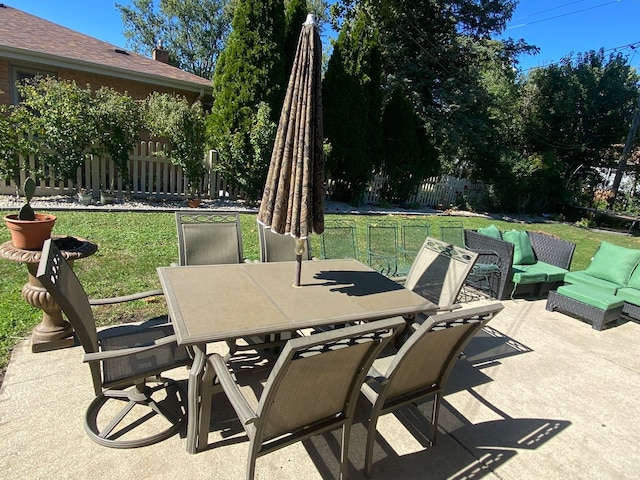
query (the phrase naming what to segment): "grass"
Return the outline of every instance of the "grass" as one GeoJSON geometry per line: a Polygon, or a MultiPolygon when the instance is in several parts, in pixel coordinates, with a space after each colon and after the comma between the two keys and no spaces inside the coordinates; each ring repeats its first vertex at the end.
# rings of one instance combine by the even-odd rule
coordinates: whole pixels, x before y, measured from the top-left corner
{"type": "MultiPolygon", "coordinates": [[[[75,262],[74,269],[90,298],[108,297],[159,288],[156,268],[177,261],[178,255],[174,213],[54,212],[58,218],[53,234],[67,234],[86,238],[96,242],[100,249],[92,256],[75,262]]],[[[33,327],[41,320],[42,312],[30,306],[22,299],[21,290],[27,279],[26,266],[3,259],[0,263],[0,381],[9,361],[11,351],[16,342],[29,335],[33,327]]],[[[481,217],[455,217],[463,221],[465,228],[473,229],[494,224],[500,229],[539,230],[562,238],[577,244],[571,270],[586,269],[600,242],[604,240],[626,247],[640,248],[640,238],[612,233],[593,231],[567,224],[553,223],[521,223],[493,220],[481,217]]],[[[95,307],[96,320],[100,325],[139,320],[163,314],[166,307],[162,297],[154,297],[150,300],[132,302],[123,305],[95,307]]],[[[245,258],[259,259],[257,227],[254,214],[241,214],[245,258]]],[[[428,218],[431,223],[431,236],[438,238],[440,221],[451,220],[446,216],[397,216],[390,217],[406,221],[428,218]]],[[[371,216],[348,216],[356,221],[360,252],[366,252],[366,225],[371,216]]],[[[8,230],[2,225],[0,229],[0,244],[10,239],[8,230]]],[[[311,238],[313,252],[319,256],[319,236],[311,238]]],[[[327,219],[339,216],[327,214],[327,219]]]]}

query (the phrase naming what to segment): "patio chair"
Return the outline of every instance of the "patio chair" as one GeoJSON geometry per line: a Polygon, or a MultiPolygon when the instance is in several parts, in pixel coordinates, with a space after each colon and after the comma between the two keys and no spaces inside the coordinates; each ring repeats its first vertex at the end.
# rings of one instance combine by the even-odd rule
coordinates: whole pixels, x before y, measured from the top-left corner
{"type": "Polygon", "coordinates": [[[234,362],[226,363],[221,356],[214,354],[210,357],[206,368],[215,371],[216,382],[203,381],[203,399],[199,438],[206,440],[209,426],[212,393],[224,390],[250,440],[246,476],[250,480],[254,478],[256,459],[275,450],[320,434],[342,428],[342,445],[340,459],[340,478],[345,479],[347,475],[349,439],[355,406],[363,380],[374,359],[395,333],[404,328],[404,321],[397,317],[329,331],[289,340],[272,369],[251,369],[234,368],[234,362]]]}
{"type": "Polygon", "coordinates": [[[479,290],[486,290],[489,296],[493,298],[497,298],[501,274],[502,276],[502,259],[498,252],[491,250],[483,249],[483,250],[468,248],[466,241],[466,236],[462,221],[445,221],[440,224],[441,240],[448,243],[473,251],[478,254],[478,258],[467,279],[467,284],[479,290]]]}
{"type": "Polygon", "coordinates": [[[477,259],[477,254],[451,244],[427,237],[419,251],[406,278],[405,287],[417,293],[438,305],[438,310],[450,310],[461,307],[456,302],[465,281],[477,259]]]}
{"type": "MultiPolygon", "coordinates": [[[[296,261],[295,247],[296,243],[294,238],[289,235],[282,235],[272,232],[270,229],[258,224],[258,228],[260,247],[260,262],[269,262],[296,261]]],[[[303,255],[303,260],[311,260],[312,258],[310,242],[308,238],[305,241],[305,252],[303,255]]]]}
{"type": "Polygon", "coordinates": [[[349,259],[347,258],[359,259],[358,250],[356,226],[355,221],[339,219],[337,220],[326,220],[324,232],[321,236],[321,255],[323,259],[349,259]]]}
{"type": "Polygon", "coordinates": [[[370,267],[386,276],[396,276],[398,269],[398,225],[396,221],[386,220],[377,220],[367,223],[367,260],[370,267]]]}
{"type": "Polygon", "coordinates": [[[178,238],[179,265],[201,265],[243,263],[242,233],[238,212],[208,212],[176,211],[175,215],[178,238]]]}
{"type": "Polygon", "coordinates": [[[451,220],[453,221],[442,221],[440,224],[440,240],[447,243],[463,248],[465,248],[464,230],[463,221],[451,220]]]}
{"type": "Polygon", "coordinates": [[[389,348],[375,360],[364,384],[361,389],[363,395],[372,405],[369,421],[365,458],[365,476],[370,477],[372,467],[373,450],[379,417],[403,406],[420,401],[427,397],[434,397],[428,436],[430,446],[435,445],[441,399],[453,366],[467,343],[488,321],[504,308],[499,301],[487,304],[468,307],[454,311],[435,315],[420,325],[415,324],[411,326],[413,332],[405,343],[397,350],[389,348]]]}
{"type": "MultiPolygon", "coordinates": [[[[175,381],[160,377],[161,373],[179,366],[191,365],[191,357],[186,349],[177,345],[172,325],[165,320],[156,319],[139,325],[121,325],[101,330],[98,334],[90,303],[80,282],[55,245],[51,240],[46,240],[37,272],[38,279],[61,309],[73,327],[85,353],[83,361],[89,363],[96,398],[90,404],[85,415],[85,431],[92,440],[104,446],[118,448],[132,448],[153,444],[172,436],[180,429],[186,419],[186,415],[182,393],[175,381]],[[164,418],[161,432],[148,434],[148,428],[140,428],[147,436],[136,437],[133,432],[153,417],[164,418]],[[117,405],[122,403],[122,408],[118,410],[117,405]]],[[[118,299],[131,300],[141,296],[132,295],[118,299]]],[[[118,303],[116,299],[101,303],[118,303]]]]}
{"type": "Polygon", "coordinates": [[[426,239],[430,234],[430,224],[429,220],[423,219],[416,219],[409,221],[403,221],[400,226],[401,236],[399,251],[399,265],[397,275],[399,276],[406,275],[410,269],[413,262],[420,248],[426,239]]]}

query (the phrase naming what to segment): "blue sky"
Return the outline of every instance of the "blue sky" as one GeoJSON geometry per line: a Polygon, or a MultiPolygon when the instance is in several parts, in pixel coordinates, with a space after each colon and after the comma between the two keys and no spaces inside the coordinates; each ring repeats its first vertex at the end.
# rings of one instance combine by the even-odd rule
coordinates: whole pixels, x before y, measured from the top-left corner
{"type": "MultiPolygon", "coordinates": [[[[522,38],[542,49],[539,55],[521,59],[521,67],[525,69],[558,61],[564,56],[572,52],[576,53],[603,48],[608,51],[620,51],[629,56],[630,63],[640,70],[640,0],[521,0],[504,35],[514,38],[522,38]],[[626,47],[635,44],[637,48],[626,47]]],[[[113,0],[6,0],[5,3],[40,17],[122,47],[127,47],[122,33],[122,22],[113,0]]],[[[126,5],[130,4],[129,0],[121,0],[117,2],[126,5]]]]}

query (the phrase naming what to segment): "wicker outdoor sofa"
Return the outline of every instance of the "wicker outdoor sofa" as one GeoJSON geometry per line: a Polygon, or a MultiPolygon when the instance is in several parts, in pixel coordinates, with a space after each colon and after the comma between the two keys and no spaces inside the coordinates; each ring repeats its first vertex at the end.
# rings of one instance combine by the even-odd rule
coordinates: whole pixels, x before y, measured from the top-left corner
{"type": "Polygon", "coordinates": [[[603,241],[598,248],[589,266],[584,270],[570,272],[565,277],[565,284],[549,295],[546,310],[558,310],[592,322],[593,329],[600,330],[608,323],[615,322],[622,314],[640,321],[640,250],[619,246],[603,241]]]}
{"type": "Polygon", "coordinates": [[[465,230],[465,241],[467,248],[473,251],[492,251],[497,253],[501,259],[499,277],[495,279],[497,286],[494,290],[497,294],[497,299],[502,300],[510,298],[516,295],[532,295],[538,297],[546,295],[550,291],[563,284],[565,275],[569,270],[576,244],[540,232],[526,231],[526,235],[534,256],[524,263],[518,263],[518,246],[501,238],[512,236],[504,232],[499,232],[500,238],[495,238],[474,230],[465,230]]]}

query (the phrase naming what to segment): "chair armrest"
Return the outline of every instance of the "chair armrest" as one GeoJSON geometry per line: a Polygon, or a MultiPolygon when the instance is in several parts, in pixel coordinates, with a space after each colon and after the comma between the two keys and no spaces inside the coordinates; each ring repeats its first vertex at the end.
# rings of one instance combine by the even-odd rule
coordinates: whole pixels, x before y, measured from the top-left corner
{"type": "Polygon", "coordinates": [[[117,358],[125,356],[133,355],[165,346],[169,344],[176,343],[177,339],[175,335],[170,335],[156,340],[149,344],[141,346],[115,350],[101,351],[92,353],[88,353],[83,356],[83,362],[94,362],[117,358]]]}
{"type": "Polygon", "coordinates": [[[163,290],[159,289],[147,291],[129,295],[108,298],[96,299],[89,299],[89,304],[93,306],[98,305],[106,305],[126,302],[154,296],[164,295],[163,290]]]}
{"type": "Polygon", "coordinates": [[[243,425],[247,425],[256,421],[258,417],[239,390],[223,358],[218,354],[213,353],[208,359],[216,374],[218,380],[243,425]]]}

